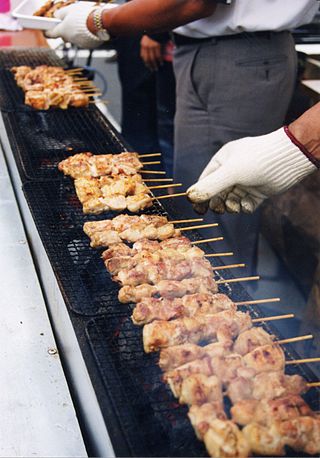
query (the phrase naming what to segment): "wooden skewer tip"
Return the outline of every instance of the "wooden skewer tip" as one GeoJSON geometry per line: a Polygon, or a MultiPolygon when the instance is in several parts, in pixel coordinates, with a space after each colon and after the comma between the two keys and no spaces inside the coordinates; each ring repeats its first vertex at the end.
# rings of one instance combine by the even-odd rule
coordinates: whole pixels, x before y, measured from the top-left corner
{"type": "Polygon", "coordinates": [[[216,283],[219,284],[231,283],[243,281],[251,281],[260,280],[260,276],[252,276],[248,277],[243,277],[228,279],[221,280],[217,280],[216,283]]]}
{"type": "Polygon", "coordinates": [[[270,316],[271,317],[258,318],[252,319],[253,324],[254,323],[263,322],[273,321],[281,319],[289,319],[294,318],[295,315],[293,314],[285,314],[287,315],[270,316]]]}
{"type": "Polygon", "coordinates": [[[213,266],[213,270],[216,271],[227,269],[239,268],[243,268],[247,266],[243,263],[238,263],[240,264],[235,264],[219,266],[213,266]]]}
{"type": "Polygon", "coordinates": [[[234,256],[233,255],[235,254],[232,252],[224,252],[220,253],[216,253],[206,254],[204,256],[208,258],[215,257],[234,256]]]}
{"type": "Polygon", "coordinates": [[[187,231],[191,230],[202,229],[207,228],[220,226],[219,225],[218,223],[209,223],[211,224],[207,224],[201,225],[191,226],[180,228],[181,231],[187,231]]]}
{"type": "Polygon", "coordinates": [[[310,340],[314,338],[315,337],[311,334],[308,335],[300,336],[292,338],[285,339],[279,340],[276,342],[279,344],[284,344],[297,342],[306,340],[310,340]]]}
{"type": "Polygon", "coordinates": [[[236,305],[252,305],[256,304],[271,303],[278,302],[282,299],[278,298],[270,298],[268,299],[250,300],[247,301],[235,302],[236,305]]]}
{"type": "Polygon", "coordinates": [[[197,241],[191,242],[191,244],[196,245],[202,244],[204,243],[215,242],[224,240],[224,238],[222,237],[214,237],[216,238],[211,238],[197,241]]]}

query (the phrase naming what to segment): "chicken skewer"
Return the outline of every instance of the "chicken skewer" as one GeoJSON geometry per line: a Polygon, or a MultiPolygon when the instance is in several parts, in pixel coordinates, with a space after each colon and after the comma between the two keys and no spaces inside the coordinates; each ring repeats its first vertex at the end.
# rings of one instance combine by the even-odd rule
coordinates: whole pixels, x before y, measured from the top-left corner
{"type": "Polygon", "coordinates": [[[45,110],[49,109],[51,106],[65,109],[69,106],[79,107],[88,106],[90,98],[79,86],[75,84],[73,78],[65,72],[63,68],[59,67],[51,67],[43,65],[33,69],[27,66],[15,67],[11,68],[18,86],[24,90],[25,94],[25,103],[36,109],[45,110]]]}
{"type": "Polygon", "coordinates": [[[58,169],[66,175],[75,178],[87,178],[104,176],[109,175],[117,175],[121,174],[126,175],[135,175],[143,168],[143,164],[139,159],[139,154],[132,152],[125,152],[117,154],[108,154],[94,155],[89,152],[72,155],[58,164],[58,169]]]}
{"type": "MultiPolygon", "coordinates": [[[[118,298],[121,303],[139,302],[147,297],[162,297],[169,298],[182,297],[188,294],[203,293],[216,293],[218,290],[218,284],[231,282],[228,280],[219,280],[215,281],[213,278],[207,277],[197,277],[193,278],[186,278],[180,281],[168,280],[163,280],[155,285],[143,284],[136,286],[125,285],[119,290],[118,298]]],[[[233,282],[240,281],[247,281],[258,280],[260,277],[244,277],[232,279],[233,282]]],[[[269,316],[266,320],[272,320],[269,316]]],[[[288,318],[287,314],[285,317],[288,318]]]]}

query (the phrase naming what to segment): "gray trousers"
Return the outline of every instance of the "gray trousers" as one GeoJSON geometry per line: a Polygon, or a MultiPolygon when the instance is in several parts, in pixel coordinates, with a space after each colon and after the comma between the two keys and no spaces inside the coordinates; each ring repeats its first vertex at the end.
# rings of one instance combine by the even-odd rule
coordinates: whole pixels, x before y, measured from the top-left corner
{"type": "MultiPolygon", "coordinates": [[[[178,46],[175,51],[174,64],[177,86],[177,101],[175,121],[175,147],[174,170],[175,181],[183,183],[186,188],[195,182],[204,168],[218,149],[229,141],[248,136],[262,135],[278,128],[283,124],[296,81],[296,54],[292,37],[289,31],[258,36],[248,35],[220,40],[213,39],[207,43],[178,46]]],[[[218,216],[209,213],[206,219],[220,222],[220,230],[202,230],[201,234],[205,238],[223,234],[225,240],[214,246],[215,251],[225,251],[234,250],[238,261],[247,262],[246,274],[255,273],[257,257],[259,226],[259,210],[252,215],[229,215],[218,216]]],[[[185,215],[194,216],[191,205],[185,200],[180,199],[179,204],[185,215]]]]}
{"type": "Polygon", "coordinates": [[[204,43],[178,46],[175,51],[174,64],[177,86],[177,102],[175,120],[175,180],[181,181],[187,186],[193,184],[216,151],[227,142],[246,136],[262,135],[278,128],[282,125],[294,89],[296,74],[296,54],[292,37],[288,31],[255,36],[251,34],[224,39],[213,39],[204,43]]]}

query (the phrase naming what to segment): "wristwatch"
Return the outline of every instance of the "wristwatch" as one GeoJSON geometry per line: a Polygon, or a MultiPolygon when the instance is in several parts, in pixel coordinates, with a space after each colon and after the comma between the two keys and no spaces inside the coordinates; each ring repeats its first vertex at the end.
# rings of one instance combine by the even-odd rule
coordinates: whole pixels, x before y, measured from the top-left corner
{"type": "Polygon", "coordinates": [[[94,35],[95,35],[100,39],[104,41],[108,41],[110,39],[110,35],[107,31],[103,26],[102,19],[102,14],[105,8],[101,7],[96,9],[95,9],[92,14],[93,23],[95,28],[94,35]]]}

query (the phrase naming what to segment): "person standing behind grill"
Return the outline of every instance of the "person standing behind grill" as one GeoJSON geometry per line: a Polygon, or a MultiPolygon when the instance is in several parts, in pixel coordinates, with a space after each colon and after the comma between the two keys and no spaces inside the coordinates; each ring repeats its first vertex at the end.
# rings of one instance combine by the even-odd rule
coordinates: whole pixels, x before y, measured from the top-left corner
{"type": "Polygon", "coordinates": [[[175,121],[175,178],[190,186],[196,180],[201,171],[218,149],[229,141],[250,135],[262,135],[281,126],[293,91],[296,73],[296,55],[293,40],[289,30],[312,20],[318,8],[318,0],[165,0],[161,1],[133,0],[128,3],[111,9],[81,6],[81,2],[59,10],[55,15],[63,21],[47,34],[51,37],[61,37],[66,40],[85,47],[94,47],[114,36],[175,29],[176,49],[174,59],[174,67],[177,84],[177,101],[175,121]]]}

